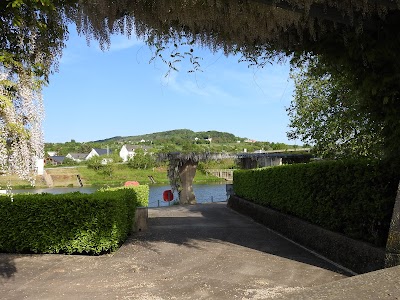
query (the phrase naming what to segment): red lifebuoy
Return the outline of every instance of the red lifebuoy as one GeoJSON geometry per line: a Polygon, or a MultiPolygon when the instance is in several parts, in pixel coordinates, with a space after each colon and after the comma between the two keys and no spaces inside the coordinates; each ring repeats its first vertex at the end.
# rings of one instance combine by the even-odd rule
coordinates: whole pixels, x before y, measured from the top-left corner
{"type": "Polygon", "coordinates": [[[172,190],[165,190],[163,193],[163,199],[164,201],[168,201],[168,202],[173,200],[174,198],[174,196],[172,190]]]}

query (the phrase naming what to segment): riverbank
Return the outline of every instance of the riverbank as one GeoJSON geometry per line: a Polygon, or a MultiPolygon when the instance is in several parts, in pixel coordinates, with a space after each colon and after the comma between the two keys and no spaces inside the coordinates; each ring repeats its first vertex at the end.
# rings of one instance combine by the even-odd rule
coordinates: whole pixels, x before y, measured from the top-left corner
{"type": "MultiPolygon", "coordinates": [[[[107,186],[121,186],[127,181],[137,181],[141,184],[159,184],[157,185],[169,184],[169,180],[167,176],[167,169],[163,167],[148,169],[132,169],[122,163],[118,165],[114,165],[111,173],[107,174],[90,169],[85,166],[46,168],[46,173],[50,175],[53,182],[53,187],[79,187],[78,175],[81,180],[83,186],[94,186],[98,187],[107,186]]],[[[0,187],[5,189],[9,183],[15,189],[33,188],[29,182],[20,179],[16,176],[2,176],[0,179],[0,187]]],[[[224,183],[226,180],[198,171],[194,179],[194,184],[220,183],[224,183]]],[[[47,185],[42,176],[37,176],[35,187],[44,189],[47,185]]]]}

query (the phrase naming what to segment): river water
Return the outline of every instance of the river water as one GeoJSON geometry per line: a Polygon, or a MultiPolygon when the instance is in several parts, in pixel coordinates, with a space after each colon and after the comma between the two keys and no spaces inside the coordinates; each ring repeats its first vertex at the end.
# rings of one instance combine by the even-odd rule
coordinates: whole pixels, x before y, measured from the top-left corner
{"type": "MultiPolygon", "coordinates": [[[[224,184],[196,184],[192,186],[198,203],[219,202],[226,201],[228,197],[227,198],[226,185],[224,184]]],[[[149,207],[163,207],[173,205],[173,202],[177,200],[178,196],[176,192],[174,195],[174,199],[171,203],[163,201],[163,192],[172,188],[168,185],[150,185],[149,194],[149,207]]],[[[22,193],[45,193],[58,194],[74,192],[89,193],[95,192],[99,188],[94,187],[68,188],[52,188],[34,189],[12,190],[13,194],[22,193]]]]}

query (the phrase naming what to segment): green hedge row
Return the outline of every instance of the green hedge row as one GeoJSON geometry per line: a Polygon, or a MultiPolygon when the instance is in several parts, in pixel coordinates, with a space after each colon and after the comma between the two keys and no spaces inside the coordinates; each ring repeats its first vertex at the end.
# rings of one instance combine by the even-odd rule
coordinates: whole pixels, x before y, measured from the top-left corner
{"type": "Polygon", "coordinates": [[[101,254],[116,250],[125,240],[131,231],[134,220],[134,214],[137,206],[147,206],[149,190],[148,186],[139,186],[137,187],[101,191],[91,194],[72,193],[55,195],[51,194],[28,194],[14,195],[12,199],[8,196],[0,197],[0,252],[31,253],[101,254]]]}
{"type": "Polygon", "coordinates": [[[386,242],[396,194],[399,177],[396,173],[385,167],[378,162],[374,162],[362,160],[353,160],[349,161],[326,161],[307,164],[297,164],[268,168],[249,170],[239,170],[234,172],[234,191],[237,196],[264,206],[269,207],[288,214],[293,215],[330,230],[344,234],[352,238],[369,242],[379,246],[384,246],[386,242]]]}

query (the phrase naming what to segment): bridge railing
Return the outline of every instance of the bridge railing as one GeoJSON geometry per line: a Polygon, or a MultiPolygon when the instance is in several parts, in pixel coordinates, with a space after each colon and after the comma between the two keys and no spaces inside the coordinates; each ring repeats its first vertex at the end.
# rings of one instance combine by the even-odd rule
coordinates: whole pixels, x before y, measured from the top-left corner
{"type": "Polygon", "coordinates": [[[234,169],[207,169],[206,171],[207,173],[217,177],[222,178],[228,181],[232,181],[233,179],[233,175],[234,169]]]}

